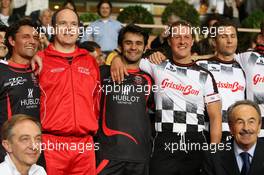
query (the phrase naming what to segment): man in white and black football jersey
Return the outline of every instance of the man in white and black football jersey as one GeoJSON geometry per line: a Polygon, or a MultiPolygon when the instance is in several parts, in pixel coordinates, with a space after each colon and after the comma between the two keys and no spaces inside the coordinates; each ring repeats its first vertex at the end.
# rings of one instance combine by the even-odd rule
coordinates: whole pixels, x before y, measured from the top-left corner
{"type": "MultiPolygon", "coordinates": [[[[260,139],[264,139],[264,44],[260,43],[259,43],[253,51],[250,51],[239,54],[237,54],[235,58],[239,63],[243,69],[245,73],[246,77],[246,95],[248,100],[251,100],[258,104],[261,111],[262,123],[261,129],[259,135],[260,139]]],[[[264,38],[264,20],[261,25],[261,31],[260,35],[264,38]]]]}
{"type": "MultiPolygon", "coordinates": [[[[140,69],[151,75],[159,89],[158,91],[154,93],[156,106],[155,123],[156,136],[154,142],[152,156],[150,160],[150,175],[158,175],[162,174],[166,175],[183,174],[194,175],[199,174],[202,161],[202,152],[199,146],[203,145],[206,141],[202,131],[205,129],[204,120],[205,112],[207,112],[209,117],[211,130],[210,137],[212,143],[219,143],[221,139],[221,123],[222,123],[220,99],[218,92],[216,83],[212,74],[192,61],[191,56],[191,50],[194,40],[191,31],[191,25],[183,20],[172,24],[168,41],[172,51],[172,57],[168,59],[159,65],[153,64],[147,59],[140,60],[140,69]],[[195,148],[191,146],[195,144],[195,148]]],[[[112,77],[115,81],[120,75],[120,69],[124,70],[124,66],[120,59],[115,58],[112,63],[112,77]]]]}
{"type": "MultiPolygon", "coordinates": [[[[207,59],[202,60],[198,60],[196,63],[206,69],[212,73],[216,81],[218,89],[222,99],[222,141],[225,142],[231,137],[227,118],[227,110],[229,106],[237,101],[245,99],[245,88],[246,90],[245,76],[243,71],[239,64],[234,60],[235,54],[237,47],[238,38],[237,37],[237,27],[229,20],[221,20],[214,25],[216,31],[216,35],[213,39],[213,44],[215,45],[216,53],[214,57],[207,59]]],[[[209,127],[206,127],[206,131],[208,131],[209,127]]]]}

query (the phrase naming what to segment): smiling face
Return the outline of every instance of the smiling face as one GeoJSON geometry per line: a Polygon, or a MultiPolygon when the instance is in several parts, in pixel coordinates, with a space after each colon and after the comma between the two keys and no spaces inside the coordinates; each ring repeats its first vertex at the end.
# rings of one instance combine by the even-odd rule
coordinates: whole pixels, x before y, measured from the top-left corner
{"type": "Polygon", "coordinates": [[[11,138],[2,141],[2,143],[5,149],[9,154],[11,159],[17,167],[29,167],[37,162],[38,158],[39,158],[40,152],[37,148],[40,148],[37,146],[40,146],[41,142],[41,131],[38,125],[32,121],[28,120],[24,120],[19,122],[15,125],[11,131],[11,138]]]}
{"type": "Polygon", "coordinates": [[[126,34],[125,32],[124,38],[122,42],[122,53],[125,58],[125,62],[126,61],[130,63],[138,63],[142,56],[145,48],[144,41],[144,36],[136,33],[127,32],[126,34]]]}
{"type": "Polygon", "coordinates": [[[1,0],[1,7],[4,8],[9,8],[11,4],[11,0],[1,0]]]}
{"type": "Polygon", "coordinates": [[[171,35],[168,41],[173,53],[174,58],[173,59],[179,60],[189,58],[191,55],[191,49],[194,41],[192,37],[192,32],[190,26],[178,25],[173,27],[171,35]]]}
{"type": "Polygon", "coordinates": [[[48,27],[48,25],[51,25],[52,17],[52,12],[50,10],[47,10],[43,11],[43,12],[41,16],[40,15],[40,20],[42,25],[48,27]]]}
{"type": "Polygon", "coordinates": [[[257,138],[260,131],[261,125],[260,117],[258,113],[254,107],[247,105],[243,104],[234,108],[232,112],[232,117],[230,123],[229,122],[230,130],[231,134],[233,135],[236,142],[239,146],[241,149],[246,150],[250,149],[257,141],[257,138]]]}
{"type": "Polygon", "coordinates": [[[99,13],[102,18],[108,18],[110,16],[111,12],[111,8],[109,4],[108,3],[104,3],[100,6],[99,11],[99,13]]]}
{"type": "Polygon", "coordinates": [[[79,25],[78,18],[74,12],[75,11],[73,11],[69,9],[64,9],[57,14],[56,19],[56,32],[57,32],[55,36],[55,43],[61,46],[75,46],[75,44],[77,40],[79,35],[78,30],[79,25]]]}
{"type": "Polygon", "coordinates": [[[21,26],[15,35],[15,38],[10,37],[8,38],[9,42],[13,47],[13,55],[20,55],[18,56],[22,59],[28,60],[31,60],[32,58],[35,54],[37,50],[39,43],[39,37],[35,30],[31,26],[25,25],[26,26],[21,26]]]}

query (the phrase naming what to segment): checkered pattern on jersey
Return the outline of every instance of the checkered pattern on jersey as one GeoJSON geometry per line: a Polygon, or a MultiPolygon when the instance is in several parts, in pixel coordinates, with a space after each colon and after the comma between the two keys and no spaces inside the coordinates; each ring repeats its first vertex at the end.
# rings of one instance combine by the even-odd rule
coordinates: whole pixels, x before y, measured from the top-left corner
{"type": "Polygon", "coordinates": [[[255,84],[253,81],[254,77],[258,74],[262,77],[264,76],[264,57],[258,53],[249,51],[247,52],[241,53],[237,55],[235,57],[242,67],[246,75],[247,85],[247,99],[251,100],[255,102],[259,105],[261,111],[262,119],[262,125],[259,136],[260,137],[264,138],[264,122],[263,124],[264,118],[264,94],[263,96],[264,83],[262,82],[255,84]]]}
{"type": "Polygon", "coordinates": [[[162,101],[162,109],[156,111],[156,123],[155,121],[156,130],[160,132],[195,132],[200,131],[205,128],[204,127],[204,114],[198,114],[197,111],[197,107],[194,103],[185,102],[185,109],[179,110],[174,109],[177,108],[173,102],[169,99],[163,98],[162,101]]]}
{"type": "Polygon", "coordinates": [[[202,60],[201,62],[199,61],[196,63],[200,66],[213,73],[214,69],[216,71],[217,69],[221,71],[223,73],[229,73],[229,74],[235,71],[233,70],[236,69],[242,69],[240,65],[236,62],[233,62],[233,64],[228,66],[226,65],[228,64],[222,63],[217,60],[209,59],[211,60],[202,60]]]}
{"type": "MultiPolygon", "coordinates": [[[[197,104],[191,101],[187,101],[183,96],[174,97],[176,96],[163,96],[157,98],[158,104],[158,108],[155,113],[156,117],[155,124],[156,131],[161,132],[193,132],[202,131],[204,128],[204,111],[198,108],[197,104]]],[[[200,67],[195,65],[188,67],[178,67],[171,70],[176,73],[174,75],[186,77],[187,81],[192,81],[196,78],[202,87],[206,82],[209,74],[200,67]]],[[[168,67],[171,68],[173,67],[168,67]]]]}

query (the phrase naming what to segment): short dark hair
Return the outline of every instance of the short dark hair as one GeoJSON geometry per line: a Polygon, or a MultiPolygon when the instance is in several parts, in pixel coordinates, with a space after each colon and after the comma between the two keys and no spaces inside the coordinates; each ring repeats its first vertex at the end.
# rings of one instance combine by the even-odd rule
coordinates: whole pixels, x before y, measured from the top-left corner
{"type": "Polygon", "coordinates": [[[121,48],[122,47],[122,43],[124,39],[125,34],[128,33],[132,33],[140,35],[142,35],[144,39],[144,46],[146,46],[148,42],[149,36],[147,32],[141,27],[132,23],[133,24],[129,24],[121,29],[119,32],[118,39],[118,44],[121,48]]]}
{"type": "Polygon", "coordinates": [[[216,13],[217,14],[211,14],[207,16],[206,23],[206,27],[211,27],[209,25],[210,21],[217,20],[215,21],[219,21],[223,19],[221,16],[222,15],[220,15],[216,13]]]}
{"type": "Polygon", "coordinates": [[[195,33],[196,32],[192,31],[192,26],[189,22],[182,20],[178,20],[180,21],[177,21],[171,24],[170,28],[169,29],[170,35],[167,37],[170,38],[172,37],[173,29],[174,27],[179,26],[186,26],[190,28],[191,30],[191,34],[193,38],[195,37],[195,33]]]}
{"type": "Polygon", "coordinates": [[[68,8],[66,6],[67,4],[71,4],[72,5],[74,9],[72,10],[77,11],[76,5],[75,5],[74,1],[70,0],[67,0],[63,3],[62,8],[68,8]]]}
{"type": "Polygon", "coordinates": [[[71,9],[67,8],[62,8],[60,9],[53,14],[52,19],[52,25],[55,29],[56,25],[56,20],[57,16],[61,11],[66,10],[70,10],[72,11],[76,14],[77,18],[79,27],[80,25],[80,20],[79,16],[77,12],[71,9]]]}
{"type": "Polygon", "coordinates": [[[250,100],[241,100],[236,102],[230,106],[229,107],[227,111],[228,121],[229,124],[230,122],[231,124],[232,120],[233,115],[232,114],[235,108],[241,105],[245,105],[253,107],[256,110],[257,114],[258,112],[260,123],[262,119],[261,118],[261,112],[259,107],[258,104],[257,104],[254,102],[250,100]]]}
{"type": "Polygon", "coordinates": [[[35,28],[33,29],[37,29],[38,28],[37,24],[32,21],[31,18],[27,18],[29,17],[25,18],[24,18],[14,23],[10,26],[7,29],[5,37],[5,44],[7,47],[10,53],[12,54],[12,48],[13,48],[11,44],[9,43],[8,38],[11,37],[13,39],[15,39],[16,33],[19,31],[20,27],[25,26],[29,26],[35,28]]]}
{"type": "Polygon", "coordinates": [[[0,25],[0,32],[6,32],[8,28],[6,25],[0,25]]]}
{"type": "Polygon", "coordinates": [[[108,0],[101,0],[97,5],[97,12],[99,16],[101,16],[100,9],[103,4],[106,3],[110,6],[110,10],[112,11],[112,3],[108,0]]]}
{"type": "Polygon", "coordinates": [[[24,114],[15,114],[17,115],[13,115],[10,120],[5,121],[1,129],[1,140],[10,140],[12,136],[13,132],[12,134],[12,129],[13,129],[15,125],[23,121],[28,120],[34,122],[39,128],[41,132],[41,125],[39,121],[35,118],[24,114]]]}
{"type": "Polygon", "coordinates": [[[96,42],[92,41],[84,41],[86,42],[82,42],[79,46],[79,48],[82,48],[88,50],[90,52],[94,52],[96,48],[101,48],[100,45],[99,46],[96,42]]]}
{"type": "Polygon", "coordinates": [[[230,27],[230,26],[235,28],[236,34],[238,33],[237,26],[232,20],[225,19],[221,19],[223,20],[220,20],[213,25],[213,27],[215,27],[216,32],[215,39],[219,34],[218,32],[220,27],[230,27]]]}

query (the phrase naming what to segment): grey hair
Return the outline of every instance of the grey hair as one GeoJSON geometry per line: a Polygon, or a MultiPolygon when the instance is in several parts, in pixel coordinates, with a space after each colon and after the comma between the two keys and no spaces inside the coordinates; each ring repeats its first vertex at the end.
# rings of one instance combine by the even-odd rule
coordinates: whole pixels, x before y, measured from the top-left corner
{"type": "Polygon", "coordinates": [[[254,102],[250,100],[241,100],[239,101],[238,101],[233,104],[228,108],[227,113],[228,119],[228,123],[231,123],[232,117],[233,117],[232,114],[235,108],[241,105],[245,105],[253,107],[257,112],[259,117],[259,121],[261,122],[261,112],[259,107],[258,104],[257,104],[254,102]]]}

